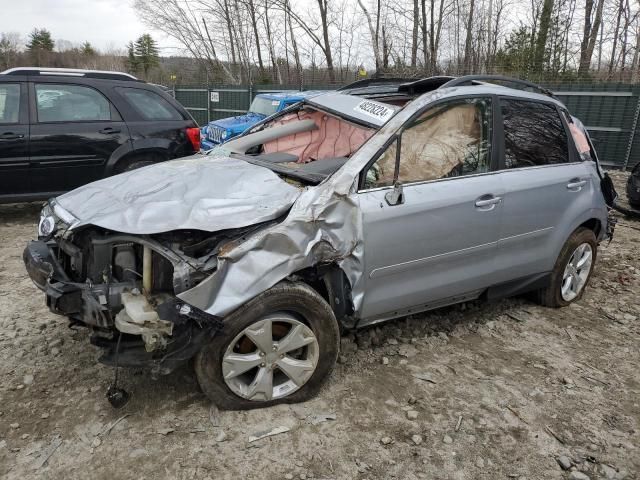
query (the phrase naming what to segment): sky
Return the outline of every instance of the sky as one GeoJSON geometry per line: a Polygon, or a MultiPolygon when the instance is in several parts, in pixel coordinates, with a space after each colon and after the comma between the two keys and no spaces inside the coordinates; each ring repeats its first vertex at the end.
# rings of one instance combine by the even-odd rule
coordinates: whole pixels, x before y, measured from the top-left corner
{"type": "Polygon", "coordinates": [[[160,33],[151,31],[138,20],[132,5],[134,0],[0,0],[0,32],[18,32],[25,42],[30,32],[35,28],[45,28],[50,31],[54,40],[66,40],[78,45],[88,40],[98,50],[123,49],[130,40],[134,40],[143,33],[149,32],[157,40],[161,55],[167,56],[180,53],[176,48],[176,43],[160,33]]]}

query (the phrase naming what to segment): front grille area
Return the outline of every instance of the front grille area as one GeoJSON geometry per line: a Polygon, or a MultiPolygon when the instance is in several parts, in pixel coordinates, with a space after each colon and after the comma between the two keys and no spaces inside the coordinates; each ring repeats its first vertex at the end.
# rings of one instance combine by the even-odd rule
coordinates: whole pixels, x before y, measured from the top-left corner
{"type": "Polygon", "coordinates": [[[225,130],[221,128],[213,126],[209,126],[208,131],[208,136],[209,140],[214,142],[217,143],[222,143],[223,141],[222,136],[225,130]]]}

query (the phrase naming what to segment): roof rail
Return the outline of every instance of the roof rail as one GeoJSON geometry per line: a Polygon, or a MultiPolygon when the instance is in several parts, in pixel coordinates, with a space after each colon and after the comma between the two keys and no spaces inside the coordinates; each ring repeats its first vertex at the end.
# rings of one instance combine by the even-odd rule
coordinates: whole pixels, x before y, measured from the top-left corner
{"type": "Polygon", "coordinates": [[[556,98],[552,91],[534,83],[528,81],[515,78],[498,75],[465,75],[467,76],[457,77],[442,85],[440,88],[446,88],[458,86],[474,82],[498,82],[509,83],[524,86],[538,91],[553,98],[556,98]]]}
{"type": "Polygon", "coordinates": [[[387,78],[383,77],[372,77],[353,82],[337,89],[336,91],[342,91],[349,90],[357,88],[364,88],[375,85],[396,84],[400,84],[414,81],[415,79],[406,78],[400,77],[391,77],[387,78]]]}
{"type": "Polygon", "coordinates": [[[399,92],[405,92],[409,94],[422,94],[439,88],[456,78],[452,76],[433,76],[419,79],[415,79],[407,83],[400,85],[398,89],[399,92]]]}
{"type": "Polygon", "coordinates": [[[118,80],[135,81],[139,81],[136,77],[127,73],[114,71],[87,70],[83,69],[57,68],[35,67],[16,67],[0,72],[0,75],[36,75],[59,76],[68,76],[89,78],[118,80]]]}

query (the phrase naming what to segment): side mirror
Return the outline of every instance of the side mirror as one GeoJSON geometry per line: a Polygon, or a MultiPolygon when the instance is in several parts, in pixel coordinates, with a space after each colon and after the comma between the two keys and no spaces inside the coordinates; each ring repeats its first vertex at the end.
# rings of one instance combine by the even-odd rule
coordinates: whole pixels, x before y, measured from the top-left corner
{"type": "Polygon", "coordinates": [[[403,186],[398,182],[396,182],[393,187],[393,190],[389,191],[385,194],[385,199],[388,205],[391,206],[399,205],[404,203],[403,186]]]}

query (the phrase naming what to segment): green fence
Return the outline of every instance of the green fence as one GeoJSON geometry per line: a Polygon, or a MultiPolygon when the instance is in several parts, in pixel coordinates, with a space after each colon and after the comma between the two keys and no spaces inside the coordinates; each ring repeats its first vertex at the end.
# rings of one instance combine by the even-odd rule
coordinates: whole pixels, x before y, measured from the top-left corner
{"type": "MultiPolygon", "coordinates": [[[[546,84],[569,109],[576,117],[580,118],[588,130],[603,165],[619,168],[631,168],[640,161],[640,135],[636,134],[640,126],[638,119],[640,112],[640,85],[634,85],[615,83],[580,84],[546,84]]],[[[246,113],[255,95],[262,93],[289,91],[300,91],[296,86],[268,85],[252,86],[225,85],[175,87],[175,97],[193,116],[201,126],[210,121],[246,113]]],[[[306,86],[305,90],[330,90],[326,85],[306,86]]]]}

